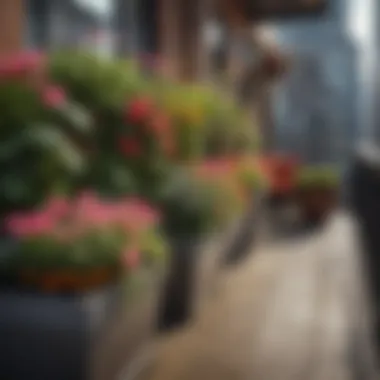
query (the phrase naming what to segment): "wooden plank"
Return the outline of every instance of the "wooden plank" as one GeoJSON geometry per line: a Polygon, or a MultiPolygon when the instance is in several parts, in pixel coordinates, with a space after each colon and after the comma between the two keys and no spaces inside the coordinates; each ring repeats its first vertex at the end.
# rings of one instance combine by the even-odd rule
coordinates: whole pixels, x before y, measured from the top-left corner
{"type": "Polygon", "coordinates": [[[235,23],[238,22],[241,24],[248,22],[272,19],[294,18],[317,17],[323,16],[328,7],[328,0],[220,0],[219,6],[222,17],[235,23]]]}

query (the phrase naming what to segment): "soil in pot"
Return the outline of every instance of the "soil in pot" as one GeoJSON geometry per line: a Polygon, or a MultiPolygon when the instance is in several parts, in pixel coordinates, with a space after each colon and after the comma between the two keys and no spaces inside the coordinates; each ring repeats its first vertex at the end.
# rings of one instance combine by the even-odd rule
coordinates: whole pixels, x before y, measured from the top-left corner
{"type": "Polygon", "coordinates": [[[25,270],[19,273],[18,279],[21,286],[49,293],[72,293],[89,291],[106,285],[116,281],[120,274],[118,270],[114,268],[101,267],[84,270],[54,270],[41,273],[33,270],[25,270]]]}

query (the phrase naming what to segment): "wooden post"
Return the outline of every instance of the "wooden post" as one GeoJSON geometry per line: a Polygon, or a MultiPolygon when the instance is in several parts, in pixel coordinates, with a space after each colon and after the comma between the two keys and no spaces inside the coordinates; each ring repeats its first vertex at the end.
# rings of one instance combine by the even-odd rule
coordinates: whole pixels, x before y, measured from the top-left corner
{"type": "Polygon", "coordinates": [[[159,51],[166,62],[164,73],[181,80],[190,81],[198,79],[202,77],[204,66],[204,61],[203,30],[203,22],[207,9],[206,4],[209,2],[205,0],[160,0],[160,21],[159,25],[160,37],[159,51]]]}
{"type": "Polygon", "coordinates": [[[0,55],[10,54],[15,52],[22,48],[23,42],[24,9],[23,0],[0,0],[0,55]]]}
{"type": "Polygon", "coordinates": [[[178,11],[179,9],[177,0],[157,0],[159,3],[159,15],[158,13],[159,20],[158,24],[159,34],[159,55],[163,58],[164,64],[162,68],[162,74],[171,77],[177,78],[179,74],[178,71],[178,47],[179,43],[178,28],[178,11]]]}

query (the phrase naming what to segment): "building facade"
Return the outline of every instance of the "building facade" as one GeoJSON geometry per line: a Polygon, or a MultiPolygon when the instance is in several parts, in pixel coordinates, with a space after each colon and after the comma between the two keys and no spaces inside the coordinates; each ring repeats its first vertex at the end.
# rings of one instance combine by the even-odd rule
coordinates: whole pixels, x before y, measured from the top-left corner
{"type": "Polygon", "coordinates": [[[358,52],[357,47],[348,31],[347,18],[349,2],[345,0],[330,0],[330,7],[324,18],[311,22],[284,23],[277,25],[277,35],[282,44],[292,52],[292,70],[274,95],[273,110],[276,116],[276,126],[277,148],[287,151],[297,152],[304,160],[311,162],[335,162],[344,164],[350,155],[358,133],[359,124],[358,111],[358,52]]]}
{"type": "Polygon", "coordinates": [[[1,0],[0,5],[1,36],[0,41],[0,54],[6,54],[23,48],[52,49],[83,46],[108,54],[117,54],[125,56],[146,53],[157,54],[165,60],[167,74],[185,80],[191,80],[202,77],[205,65],[202,30],[202,25],[206,12],[208,0],[141,0],[1,0]]]}

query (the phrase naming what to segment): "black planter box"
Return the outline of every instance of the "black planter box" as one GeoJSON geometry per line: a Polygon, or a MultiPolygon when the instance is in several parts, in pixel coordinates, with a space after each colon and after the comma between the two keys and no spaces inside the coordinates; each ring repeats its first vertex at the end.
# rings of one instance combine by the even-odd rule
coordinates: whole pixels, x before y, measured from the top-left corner
{"type": "Polygon", "coordinates": [[[158,323],[158,330],[163,332],[182,326],[190,320],[210,297],[214,294],[216,282],[223,259],[223,250],[233,231],[226,231],[223,233],[217,233],[201,238],[197,237],[175,238],[168,239],[171,243],[171,250],[168,274],[164,288],[160,305],[158,323]]]}
{"type": "Polygon", "coordinates": [[[110,380],[132,358],[134,350],[152,335],[156,313],[155,304],[158,297],[152,294],[160,288],[150,275],[150,279],[142,293],[126,307],[124,285],[118,284],[83,294],[77,295],[49,295],[4,288],[0,290],[0,373],[2,379],[17,380],[85,380],[89,379],[110,380]],[[125,340],[128,336],[127,332],[133,331],[133,338],[125,344],[125,340]],[[117,340],[114,331],[116,326],[118,330],[117,340]],[[138,318],[131,316],[137,314],[138,318]]]}
{"type": "Polygon", "coordinates": [[[380,232],[379,228],[380,224],[380,149],[372,146],[363,146],[358,152],[355,158],[350,175],[350,192],[349,203],[358,221],[359,234],[361,238],[363,257],[371,297],[373,305],[374,316],[374,335],[380,354],[380,232]]]}
{"type": "Polygon", "coordinates": [[[202,242],[196,237],[190,238],[174,238],[170,239],[170,257],[168,275],[165,284],[159,311],[158,322],[158,330],[162,332],[175,328],[180,327],[190,319],[193,313],[193,305],[196,289],[195,285],[198,268],[202,253],[202,242]]]}

